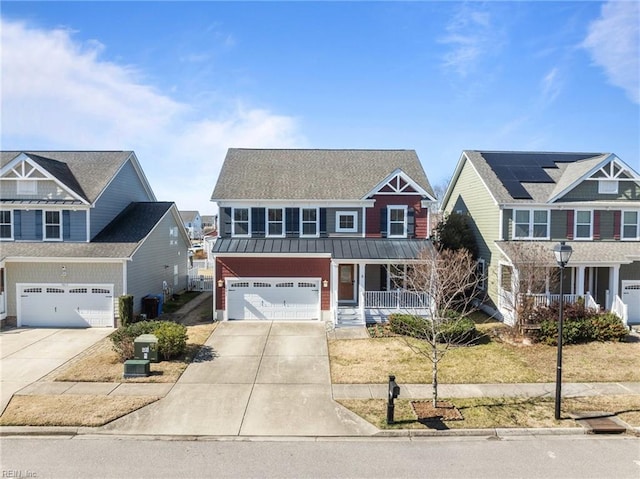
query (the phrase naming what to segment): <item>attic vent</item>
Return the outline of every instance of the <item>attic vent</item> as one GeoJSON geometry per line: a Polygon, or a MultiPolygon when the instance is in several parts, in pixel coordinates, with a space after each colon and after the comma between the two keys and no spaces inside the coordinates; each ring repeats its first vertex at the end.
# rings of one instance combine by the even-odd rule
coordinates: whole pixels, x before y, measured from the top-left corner
{"type": "Polygon", "coordinates": [[[618,180],[607,180],[599,179],[598,182],[598,194],[618,194],[618,180]]]}

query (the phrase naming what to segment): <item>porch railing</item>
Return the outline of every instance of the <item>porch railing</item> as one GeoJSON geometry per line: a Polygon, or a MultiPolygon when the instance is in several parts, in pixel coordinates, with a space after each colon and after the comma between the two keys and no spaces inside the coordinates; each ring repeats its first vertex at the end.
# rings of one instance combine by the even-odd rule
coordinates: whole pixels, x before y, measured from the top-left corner
{"type": "Polygon", "coordinates": [[[398,289],[393,291],[365,291],[365,296],[364,305],[365,309],[428,309],[429,307],[429,298],[427,293],[402,290],[398,289]]]}
{"type": "MultiPolygon", "coordinates": [[[[560,300],[560,294],[521,294],[521,300],[525,299],[533,301],[533,307],[544,306],[548,306],[560,300]]],[[[572,304],[576,303],[580,300],[583,300],[586,307],[592,309],[600,309],[600,307],[589,293],[583,295],[575,294],[564,294],[563,299],[565,304],[572,304]]]]}
{"type": "Polygon", "coordinates": [[[621,299],[617,294],[614,298],[611,309],[611,313],[612,312],[622,319],[623,323],[628,326],[628,307],[621,299]]]}

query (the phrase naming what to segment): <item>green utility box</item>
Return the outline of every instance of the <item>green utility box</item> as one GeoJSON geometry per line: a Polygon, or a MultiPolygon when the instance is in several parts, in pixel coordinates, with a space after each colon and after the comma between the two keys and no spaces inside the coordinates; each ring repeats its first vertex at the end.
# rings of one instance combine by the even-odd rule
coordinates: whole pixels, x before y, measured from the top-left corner
{"type": "Polygon", "coordinates": [[[150,360],[133,359],[125,361],[124,366],[124,378],[147,377],[150,375],[150,360]]]}
{"type": "Polygon", "coordinates": [[[134,339],[134,358],[141,360],[148,360],[151,362],[158,363],[158,340],[156,336],[152,334],[144,334],[134,339]]]}

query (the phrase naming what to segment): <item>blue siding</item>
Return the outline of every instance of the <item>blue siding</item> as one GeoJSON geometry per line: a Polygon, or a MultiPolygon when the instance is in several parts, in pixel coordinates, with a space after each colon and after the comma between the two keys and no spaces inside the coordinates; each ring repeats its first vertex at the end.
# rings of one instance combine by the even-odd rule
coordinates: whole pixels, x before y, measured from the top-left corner
{"type": "MultiPolygon", "coordinates": [[[[36,232],[36,210],[21,210],[20,214],[16,215],[14,211],[14,220],[17,222],[19,217],[20,225],[20,236],[15,238],[15,239],[31,241],[38,239],[36,232]]],[[[40,238],[41,236],[41,229],[39,233],[40,238]]]]}
{"type": "Polygon", "coordinates": [[[132,202],[138,202],[153,201],[153,198],[146,193],[142,182],[131,162],[132,161],[128,161],[119,172],[100,197],[95,204],[95,208],[91,212],[91,230],[90,234],[92,239],[97,234],[127,206],[132,202]]]}
{"type": "Polygon", "coordinates": [[[86,235],[86,218],[87,216],[85,211],[69,211],[70,222],[69,229],[68,233],[65,231],[65,240],[72,241],[77,241],[82,242],[87,240],[86,235]],[[67,233],[69,235],[68,240],[66,237],[67,233]]]}

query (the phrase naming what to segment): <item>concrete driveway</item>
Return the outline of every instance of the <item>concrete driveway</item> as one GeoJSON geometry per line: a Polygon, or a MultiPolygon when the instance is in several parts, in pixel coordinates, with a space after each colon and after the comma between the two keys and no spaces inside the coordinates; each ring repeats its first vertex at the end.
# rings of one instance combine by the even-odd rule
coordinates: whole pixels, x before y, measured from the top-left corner
{"type": "Polygon", "coordinates": [[[1,396],[0,413],[4,411],[14,393],[45,376],[74,357],[113,332],[113,328],[64,329],[23,328],[18,328],[0,332],[0,392],[1,396]]]}
{"type": "Polygon", "coordinates": [[[377,429],[333,400],[325,328],[324,323],[277,322],[221,322],[207,342],[201,358],[189,366],[174,387],[165,398],[103,427],[104,432],[123,434],[263,436],[357,436],[374,434],[377,429]]]}

